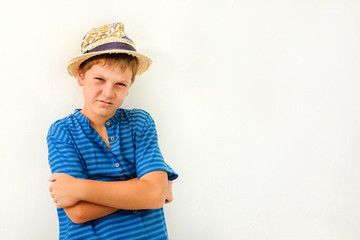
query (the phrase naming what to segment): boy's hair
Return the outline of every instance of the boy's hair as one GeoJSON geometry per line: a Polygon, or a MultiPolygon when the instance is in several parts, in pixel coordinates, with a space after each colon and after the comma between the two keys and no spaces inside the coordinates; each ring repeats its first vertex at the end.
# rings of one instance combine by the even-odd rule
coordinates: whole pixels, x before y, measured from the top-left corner
{"type": "Polygon", "coordinates": [[[131,83],[135,82],[135,78],[138,68],[138,59],[135,57],[131,55],[124,53],[120,53],[116,54],[104,54],[96,56],[93,57],[87,60],[82,63],[81,64],[79,68],[85,76],[86,72],[91,69],[91,67],[95,65],[95,64],[99,64],[105,67],[120,67],[124,72],[128,66],[129,67],[131,68],[132,74],[131,83]]]}

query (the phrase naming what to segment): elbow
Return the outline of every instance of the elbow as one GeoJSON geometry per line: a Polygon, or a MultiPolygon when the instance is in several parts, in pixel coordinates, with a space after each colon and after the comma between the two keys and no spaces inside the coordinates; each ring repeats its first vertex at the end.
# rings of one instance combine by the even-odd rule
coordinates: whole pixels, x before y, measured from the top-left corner
{"type": "Polygon", "coordinates": [[[161,199],[163,198],[159,199],[156,199],[153,203],[153,209],[158,209],[162,208],[165,203],[165,199],[161,199]]]}
{"type": "Polygon", "coordinates": [[[81,206],[75,206],[68,208],[64,208],[65,211],[67,215],[74,224],[80,224],[84,223],[88,221],[84,213],[82,210],[81,206]]]}
{"type": "Polygon", "coordinates": [[[143,185],[143,192],[142,202],[147,206],[144,206],[144,209],[158,209],[162,208],[165,203],[169,190],[169,185],[166,172],[152,172],[154,173],[150,173],[144,177],[139,179],[139,181],[141,181],[143,185]]]}
{"type": "Polygon", "coordinates": [[[159,189],[159,190],[153,192],[152,195],[151,200],[149,201],[151,204],[150,209],[158,209],[162,208],[165,203],[166,199],[166,192],[159,189]]]}
{"type": "Polygon", "coordinates": [[[88,221],[83,218],[84,217],[79,216],[75,216],[77,217],[70,218],[73,223],[76,224],[81,224],[86,222],[88,221]]]}

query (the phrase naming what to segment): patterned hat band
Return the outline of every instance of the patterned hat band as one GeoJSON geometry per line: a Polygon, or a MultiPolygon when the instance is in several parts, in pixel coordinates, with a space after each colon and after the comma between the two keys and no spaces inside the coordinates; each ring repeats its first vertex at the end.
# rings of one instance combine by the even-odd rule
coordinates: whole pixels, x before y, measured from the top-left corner
{"type": "Polygon", "coordinates": [[[85,35],[81,44],[81,55],[75,57],[68,61],[67,66],[68,73],[73,77],[77,78],[78,71],[81,64],[88,59],[99,55],[106,54],[126,53],[135,57],[138,59],[138,69],[136,75],[140,75],[148,69],[152,62],[150,58],[136,51],[134,42],[130,38],[126,36],[124,29],[124,25],[118,21],[117,23],[109,24],[98,27],[92,29],[85,35]]]}
{"type": "Polygon", "coordinates": [[[126,43],[120,42],[112,42],[104,44],[103,44],[96,47],[92,49],[85,51],[84,54],[89,53],[104,51],[111,50],[125,50],[132,51],[136,52],[136,49],[130,45],[126,43]]]}

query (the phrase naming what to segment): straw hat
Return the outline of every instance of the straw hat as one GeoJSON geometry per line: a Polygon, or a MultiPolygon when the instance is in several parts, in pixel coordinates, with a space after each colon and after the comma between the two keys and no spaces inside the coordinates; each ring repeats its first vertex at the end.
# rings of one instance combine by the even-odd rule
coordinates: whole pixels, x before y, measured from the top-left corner
{"type": "Polygon", "coordinates": [[[70,75],[76,78],[79,67],[81,63],[92,57],[103,54],[121,53],[125,53],[129,54],[138,58],[138,70],[136,75],[140,75],[148,69],[152,62],[151,59],[137,52],[136,51],[134,42],[129,38],[125,34],[124,29],[124,25],[121,23],[115,23],[111,24],[108,24],[100,27],[94,28],[87,33],[83,39],[81,46],[81,55],[74,58],[67,62],[67,70],[70,75]]]}

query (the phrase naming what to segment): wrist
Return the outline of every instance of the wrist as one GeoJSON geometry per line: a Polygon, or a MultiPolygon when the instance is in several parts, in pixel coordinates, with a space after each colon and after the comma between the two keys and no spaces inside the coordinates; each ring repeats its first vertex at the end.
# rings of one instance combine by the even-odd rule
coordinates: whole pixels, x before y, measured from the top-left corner
{"type": "Polygon", "coordinates": [[[88,180],[84,179],[77,179],[77,197],[78,201],[86,201],[87,192],[88,186],[88,180]]]}

